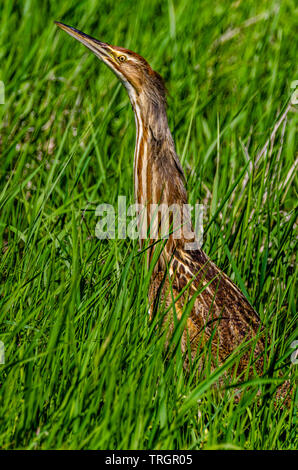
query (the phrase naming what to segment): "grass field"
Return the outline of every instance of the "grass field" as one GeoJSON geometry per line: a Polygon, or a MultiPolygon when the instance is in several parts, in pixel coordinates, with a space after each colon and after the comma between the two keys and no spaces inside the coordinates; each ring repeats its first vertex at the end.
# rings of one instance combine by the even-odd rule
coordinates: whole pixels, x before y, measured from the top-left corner
{"type": "Polygon", "coordinates": [[[0,105],[1,128],[0,141],[0,340],[5,344],[5,364],[0,365],[0,447],[8,449],[297,449],[297,410],[293,400],[290,408],[274,406],[274,392],[282,377],[297,378],[297,367],[291,363],[291,344],[297,337],[297,316],[295,308],[297,188],[295,184],[295,132],[298,117],[291,101],[293,80],[297,79],[297,42],[294,1],[219,1],[129,0],[114,2],[104,0],[2,1],[0,6],[1,76],[5,89],[5,104],[0,105]],[[85,48],[54,25],[53,20],[63,21],[104,41],[130,48],[143,55],[164,77],[169,91],[169,122],[187,178],[190,203],[204,203],[204,250],[247,294],[272,338],[271,356],[275,365],[266,378],[240,385],[243,391],[240,402],[235,401],[233,388],[216,391],[212,385],[230,366],[229,362],[211,374],[207,369],[200,375],[183,373],[179,348],[166,358],[163,335],[148,320],[147,294],[149,278],[136,240],[98,240],[95,235],[96,218],[94,210],[99,203],[117,204],[117,195],[124,195],[133,203],[132,165],[135,136],[134,118],[126,92],[114,75],[85,48]]]}

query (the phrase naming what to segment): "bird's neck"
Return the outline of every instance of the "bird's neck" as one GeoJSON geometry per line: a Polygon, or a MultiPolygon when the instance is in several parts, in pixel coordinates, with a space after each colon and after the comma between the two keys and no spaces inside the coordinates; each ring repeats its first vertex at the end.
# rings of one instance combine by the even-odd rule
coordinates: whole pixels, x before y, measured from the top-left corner
{"type": "Polygon", "coordinates": [[[145,95],[141,95],[132,101],[132,105],[135,113],[136,129],[136,141],[134,157],[134,183],[135,199],[137,203],[145,205],[149,204],[174,203],[186,203],[186,192],[184,188],[184,177],[181,165],[175,150],[174,142],[169,128],[166,111],[165,104],[156,102],[150,99],[145,95]]]}
{"type": "MultiPolygon", "coordinates": [[[[146,97],[139,96],[131,102],[135,113],[136,127],[136,142],[134,158],[134,180],[135,200],[138,205],[138,211],[142,211],[139,223],[139,228],[141,235],[141,246],[144,238],[152,240],[157,238],[151,236],[152,227],[160,233],[160,219],[157,219],[155,207],[159,211],[161,207],[170,209],[175,206],[174,210],[179,213],[179,219],[184,220],[185,230],[191,231],[191,221],[189,216],[184,213],[187,202],[187,195],[184,183],[184,174],[178,157],[175,151],[175,145],[168,124],[165,105],[151,100],[146,97]],[[184,216],[180,217],[183,212],[184,216]]],[[[169,259],[178,243],[171,234],[165,247],[165,254],[169,259]]]]}

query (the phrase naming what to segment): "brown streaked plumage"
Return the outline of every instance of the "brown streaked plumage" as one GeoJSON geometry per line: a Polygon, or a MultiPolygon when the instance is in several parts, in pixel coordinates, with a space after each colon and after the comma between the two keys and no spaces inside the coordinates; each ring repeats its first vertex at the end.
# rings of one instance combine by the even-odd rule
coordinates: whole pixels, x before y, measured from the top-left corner
{"type": "MultiPolygon", "coordinates": [[[[182,337],[182,350],[186,351],[189,336],[192,357],[196,355],[198,348],[210,340],[215,364],[221,363],[240,345],[246,340],[253,339],[253,349],[241,355],[236,373],[245,372],[252,353],[254,366],[258,373],[263,373],[263,360],[264,342],[260,320],[256,312],[239,289],[207,256],[201,249],[186,250],[185,243],[191,241],[192,225],[188,215],[184,229],[184,237],[176,240],[172,233],[167,240],[163,250],[155,264],[149,291],[150,315],[153,316],[159,303],[164,302],[166,307],[173,307],[173,298],[178,319],[181,317],[185,303],[194,296],[196,297],[182,337]]],[[[184,173],[178,157],[168,123],[166,111],[166,90],[161,76],[153,70],[144,58],[129,50],[101,42],[67,25],[55,23],[62,29],[85,45],[115,73],[127,89],[135,116],[136,126],[136,144],[134,158],[134,185],[136,202],[143,204],[147,207],[151,204],[165,204],[169,206],[175,203],[179,213],[187,202],[184,173]]],[[[147,227],[154,223],[151,212],[146,210],[147,227]]],[[[149,251],[148,262],[150,263],[157,245],[153,244],[149,251]]],[[[173,329],[173,309],[169,308],[168,320],[173,329]]]]}

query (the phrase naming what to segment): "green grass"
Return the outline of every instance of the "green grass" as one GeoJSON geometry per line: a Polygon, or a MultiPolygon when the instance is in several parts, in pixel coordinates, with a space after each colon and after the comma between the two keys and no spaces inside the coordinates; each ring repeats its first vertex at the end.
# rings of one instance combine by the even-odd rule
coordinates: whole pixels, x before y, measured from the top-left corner
{"type": "Polygon", "coordinates": [[[0,340],[5,343],[6,363],[0,366],[0,448],[51,449],[292,449],[297,448],[297,412],[293,401],[290,408],[274,407],[274,394],[280,370],[294,382],[298,367],[290,364],[291,344],[297,337],[297,317],[295,308],[296,246],[295,132],[297,120],[293,105],[265,152],[256,160],[292,95],[291,83],[297,78],[297,43],[294,1],[160,1],[54,0],[50,2],[2,0],[0,8],[1,78],[5,85],[6,103],[0,106],[1,127],[0,142],[0,340]],[[118,195],[125,195],[133,202],[132,164],[135,135],[134,120],[128,97],[114,75],[79,43],[56,28],[52,21],[61,20],[107,42],[131,48],[144,56],[165,77],[169,92],[169,122],[187,175],[190,203],[201,202],[205,207],[205,251],[246,292],[273,339],[271,357],[275,359],[270,384],[259,378],[249,386],[242,384],[243,394],[238,404],[234,399],[233,388],[216,391],[211,384],[231,366],[229,362],[212,374],[206,369],[200,375],[183,373],[179,348],[166,358],[163,336],[147,318],[147,291],[149,278],[136,240],[99,240],[95,237],[96,205],[105,202],[116,205],[118,195]]]}

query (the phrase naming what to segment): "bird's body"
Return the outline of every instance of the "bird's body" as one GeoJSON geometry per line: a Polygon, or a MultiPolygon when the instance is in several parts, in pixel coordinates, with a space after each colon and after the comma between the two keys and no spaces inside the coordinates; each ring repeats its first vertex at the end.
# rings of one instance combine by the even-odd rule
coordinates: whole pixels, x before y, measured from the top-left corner
{"type": "MultiPolygon", "coordinates": [[[[197,354],[199,345],[203,346],[212,336],[211,347],[217,364],[222,362],[242,343],[260,334],[260,319],[245,297],[232,281],[208,258],[202,249],[189,250],[185,248],[187,243],[195,241],[190,237],[193,232],[190,217],[183,231],[189,237],[176,239],[170,234],[154,267],[149,290],[150,314],[151,319],[157,306],[164,302],[165,310],[169,310],[169,316],[173,318],[173,299],[177,299],[175,303],[176,316],[180,320],[186,303],[193,296],[197,297],[187,321],[187,328],[182,337],[182,351],[187,352],[188,336],[193,357],[197,354]]],[[[158,90],[161,95],[156,106],[147,98],[144,105],[138,96],[133,97],[132,104],[136,118],[136,143],[134,161],[134,182],[136,202],[146,207],[147,229],[155,223],[156,217],[149,209],[150,204],[169,207],[175,205],[181,213],[187,202],[184,175],[169,128],[166,114],[164,90],[158,77],[158,90]]],[[[262,335],[254,346],[255,367],[261,372],[263,367],[263,340],[262,335]]],[[[248,353],[241,355],[238,367],[238,372],[245,370],[250,359],[248,353]]],[[[149,266],[153,259],[153,252],[156,247],[153,239],[149,245],[148,256],[149,266]]],[[[169,317],[170,330],[173,329],[174,319],[169,317]]]]}
{"type": "MultiPolygon", "coordinates": [[[[214,365],[220,364],[240,345],[251,339],[251,348],[240,355],[237,372],[244,372],[249,364],[253,364],[258,373],[262,373],[264,344],[260,320],[256,312],[242,293],[236,286],[207,256],[200,247],[187,251],[186,243],[193,240],[188,235],[192,233],[191,217],[187,216],[182,237],[176,239],[171,232],[155,263],[149,291],[150,313],[151,319],[156,312],[158,305],[164,304],[171,330],[175,322],[174,315],[180,320],[188,302],[194,301],[187,320],[181,343],[183,352],[187,352],[189,345],[193,359],[205,344],[209,341],[214,365]]],[[[136,202],[146,207],[145,217],[148,228],[156,222],[148,208],[150,204],[158,204],[175,205],[177,211],[182,213],[187,201],[184,175],[168,124],[166,109],[166,94],[163,80],[142,57],[129,50],[106,44],[96,40],[68,26],[58,23],[61,28],[84,44],[112,69],[124,84],[128,92],[135,115],[136,125],[136,145],[134,157],[134,185],[136,202]]],[[[152,264],[158,244],[152,243],[148,250],[148,262],[152,264]]]]}

